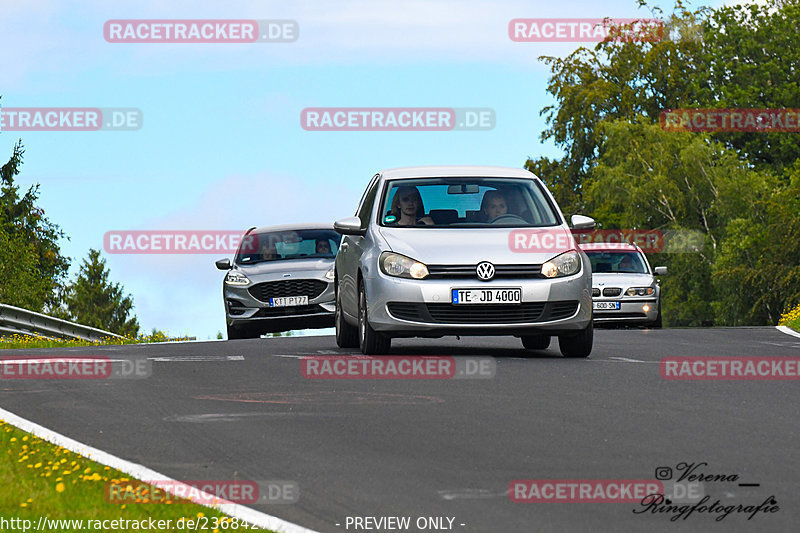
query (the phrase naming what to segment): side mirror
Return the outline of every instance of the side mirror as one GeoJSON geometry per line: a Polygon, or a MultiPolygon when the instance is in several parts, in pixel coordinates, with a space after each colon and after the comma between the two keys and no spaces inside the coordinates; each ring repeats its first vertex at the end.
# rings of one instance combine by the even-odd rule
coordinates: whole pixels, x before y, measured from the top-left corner
{"type": "Polygon", "coordinates": [[[655,267],[654,271],[656,275],[660,275],[662,276],[667,274],[667,267],[665,266],[658,266],[660,267],[655,267]]]}
{"type": "Polygon", "coordinates": [[[593,218],[581,215],[573,215],[571,218],[572,229],[591,229],[595,227],[596,223],[593,218]]]}
{"type": "Polygon", "coordinates": [[[361,219],[355,216],[351,216],[335,221],[333,226],[336,232],[343,235],[364,235],[367,231],[361,228],[361,219]]]}
{"type": "Polygon", "coordinates": [[[215,263],[216,267],[220,270],[229,270],[232,268],[230,260],[228,258],[224,258],[224,259],[217,260],[215,263]]]}

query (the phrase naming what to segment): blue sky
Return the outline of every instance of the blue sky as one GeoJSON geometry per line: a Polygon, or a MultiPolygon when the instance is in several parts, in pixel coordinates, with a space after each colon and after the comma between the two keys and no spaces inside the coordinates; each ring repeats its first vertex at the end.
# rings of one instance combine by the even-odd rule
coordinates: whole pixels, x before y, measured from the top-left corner
{"type": "MultiPolygon", "coordinates": [[[[420,1],[347,0],[191,2],[3,2],[0,23],[0,91],[2,107],[134,107],[142,110],[145,125],[137,131],[53,132],[3,132],[0,136],[0,160],[5,163],[16,140],[22,138],[27,152],[18,184],[25,189],[35,182],[41,185],[40,206],[72,239],[63,243],[63,253],[73,258],[72,277],[90,248],[102,248],[104,233],[111,230],[171,229],[243,229],[255,225],[331,220],[352,214],[369,177],[381,168],[427,164],[482,164],[521,167],[528,156],[559,155],[557,148],[538,139],[546,124],[538,111],[552,102],[545,90],[549,72],[538,56],[570,54],[579,44],[515,43],[507,35],[508,21],[515,18],[651,17],[631,0],[602,3],[576,1],[458,0],[420,1]],[[117,44],[103,40],[103,23],[110,19],[293,19],[300,25],[299,40],[283,44],[117,44]],[[496,127],[489,131],[395,132],[307,132],[300,127],[300,111],[306,107],[395,107],[488,107],[496,110],[496,127]]],[[[212,264],[223,255],[104,255],[114,282],[121,282],[134,299],[135,311],[144,330],[159,328],[171,334],[212,338],[225,328],[221,297],[222,275],[212,264]]]]}

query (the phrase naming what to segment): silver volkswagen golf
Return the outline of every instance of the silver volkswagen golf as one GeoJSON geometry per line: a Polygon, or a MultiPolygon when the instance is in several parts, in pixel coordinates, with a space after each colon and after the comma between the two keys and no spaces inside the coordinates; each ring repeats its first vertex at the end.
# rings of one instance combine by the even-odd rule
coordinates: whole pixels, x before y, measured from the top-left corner
{"type": "MultiPolygon", "coordinates": [[[[551,194],[536,176],[522,169],[495,167],[440,166],[383,170],[372,178],[353,217],[337,220],[333,227],[344,236],[335,262],[336,314],[336,342],[341,347],[359,347],[364,354],[387,354],[393,337],[439,337],[447,335],[510,335],[520,337],[525,348],[540,350],[548,348],[552,336],[558,336],[561,353],[568,357],[588,357],[593,343],[591,284],[591,268],[587,256],[575,245],[569,227],[551,194]],[[562,238],[545,249],[520,253],[511,246],[513,232],[545,230],[562,238]]],[[[574,229],[593,228],[593,219],[577,215],[571,218],[574,229]]]]}
{"type": "Polygon", "coordinates": [[[243,236],[232,263],[226,258],[215,262],[218,269],[227,271],[223,284],[223,296],[225,307],[228,339],[257,337],[264,333],[298,329],[331,327],[333,323],[334,307],[333,274],[334,259],[341,239],[331,226],[307,224],[252,228],[243,236]]]}

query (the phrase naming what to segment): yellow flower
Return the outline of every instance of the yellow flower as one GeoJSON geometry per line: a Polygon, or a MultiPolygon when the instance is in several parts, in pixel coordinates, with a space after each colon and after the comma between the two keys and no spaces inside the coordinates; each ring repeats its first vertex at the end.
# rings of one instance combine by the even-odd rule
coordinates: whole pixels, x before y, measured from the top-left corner
{"type": "Polygon", "coordinates": [[[55,487],[56,491],[60,493],[64,491],[65,490],[65,486],[63,483],[59,482],[60,483],[57,483],[55,487]]]}

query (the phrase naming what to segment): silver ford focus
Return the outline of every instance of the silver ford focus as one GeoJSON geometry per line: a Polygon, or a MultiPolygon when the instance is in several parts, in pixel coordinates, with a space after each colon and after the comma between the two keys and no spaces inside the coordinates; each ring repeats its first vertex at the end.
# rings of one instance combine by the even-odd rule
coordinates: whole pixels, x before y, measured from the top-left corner
{"type": "Polygon", "coordinates": [[[299,329],[332,327],[333,323],[334,307],[333,274],[334,259],[341,239],[331,226],[307,224],[252,228],[243,236],[232,263],[226,258],[215,262],[218,269],[227,271],[223,284],[223,296],[225,307],[228,339],[257,337],[265,333],[299,329]]]}
{"type": "MultiPolygon", "coordinates": [[[[440,166],[382,170],[371,179],[354,216],[336,221],[333,228],[344,236],[335,262],[336,340],[339,347],[359,347],[364,354],[387,354],[394,337],[439,337],[447,335],[509,335],[521,337],[525,349],[543,350],[549,346],[552,336],[558,336],[561,353],[568,357],[588,357],[593,343],[591,283],[591,268],[587,256],[576,246],[566,222],[552,195],[535,175],[522,169],[493,167],[440,166]],[[519,235],[544,230],[550,238],[548,246],[520,251],[513,246],[519,235]]],[[[574,229],[594,228],[593,219],[577,215],[571,217],[574,229]]]]}

